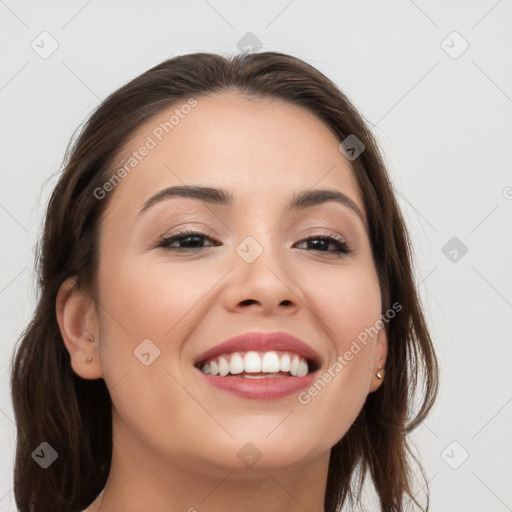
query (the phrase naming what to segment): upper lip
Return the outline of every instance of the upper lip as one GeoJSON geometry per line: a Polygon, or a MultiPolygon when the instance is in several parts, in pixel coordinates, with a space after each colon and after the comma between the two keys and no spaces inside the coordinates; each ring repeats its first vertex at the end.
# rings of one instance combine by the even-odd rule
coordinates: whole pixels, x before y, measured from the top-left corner
{"type": "Polygon", "coordinates": [[[306,343],[300,339],[282,331],[268,333],[256,332],[251,332],[239,335],[218,344],[199,355],[194,360],[194,365],[197,366],[208,360],[221,355],[235,352],[254,351],[264,352],[276,350],[293,352],[304,358],[315,366],[318,366],[320,359],[320,355],[306,343]]]}

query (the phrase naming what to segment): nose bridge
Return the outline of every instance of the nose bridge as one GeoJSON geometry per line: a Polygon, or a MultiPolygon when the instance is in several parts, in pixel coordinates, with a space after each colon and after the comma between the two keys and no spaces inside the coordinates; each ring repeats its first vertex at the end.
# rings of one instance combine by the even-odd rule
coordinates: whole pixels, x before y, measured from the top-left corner
{"type": "Polygon", "coordinates": [[[277,245],[275,239],[279,232],[276,228],[275,221],[276,214],[272,209],[272,204],[254,203],[255,194],[252,200],[248,197],[246,202],[243,215],[237,219],[231,227],[239,238],[235,244],[235,250],[238,258],[248,265],[252,265],[257,262],[259,266],[263,260],[270,264],[271,259],[275,256],[274,251],[277,245]]]}
{"type": "Polygon", "coordinates": [[[272,238],[272,232],[268,233],[260,232],[261,233],[247,236],[237,245],[235,250],[240,260],[236,263],[241,268],[241,272],[249,279],[256,277],[259,279],[268,279],[267,274],[269,274],[271,280],[276,279],[275,274],[268,269],[275,268],[277,272],[283,261],[283,255],[279,253],[279,248],[272,238]]]}
{"type": "Polygon", "coordinates": [[[279,246],[274,240],[272,231],[268,232],[261,231],[245,237],[235,248],[236,256],[234,260],[235,266],[235,272],[228,296],[228,304],[230,308],[257,303],[265,311],[271,311],[281,305],[292,305],[297,303],[296,296],[292,291],[295,287],[286,268],[287,261],[279,246]]]}

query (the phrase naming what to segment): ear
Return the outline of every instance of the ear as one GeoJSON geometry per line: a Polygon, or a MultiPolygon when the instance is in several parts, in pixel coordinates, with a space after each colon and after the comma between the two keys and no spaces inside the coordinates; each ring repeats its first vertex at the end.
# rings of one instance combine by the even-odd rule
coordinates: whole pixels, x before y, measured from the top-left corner
{"type": "Polygon", "coordinates": [[[56,300],[56,311],[57,319],[64,344],[70,355],[72,368],[76,374],[85,379],[96,379],[104,377],[99,357],[98,328],[98,317],[95,304],[91,296],[85,291],[76,286],[76,275],[65,280],[59,289],[56,300]],[[86,361],[91,357],[90,363],[86,361]]]}
{"type": "Polygon", "coordinates": [[[386,329],[384,326],[378,333],[375,346],[372,373],[372,378],[370,386],[370,392],[376,391],[381,385],[385,377],[385,364],[387,356],[388,346],[388,338],[386,329]],[[382,379],[376,376],[380,365],[381,369],[382,379]]]}

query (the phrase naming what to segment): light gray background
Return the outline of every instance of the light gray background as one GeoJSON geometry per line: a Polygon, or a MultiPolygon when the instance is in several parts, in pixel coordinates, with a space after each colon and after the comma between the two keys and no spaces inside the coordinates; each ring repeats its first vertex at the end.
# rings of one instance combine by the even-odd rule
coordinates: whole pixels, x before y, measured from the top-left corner
{"type": "Polygon", "coordinates": [[[496,512],[512,510],[511,426],[512,422],[512,240],[510,227],[512,214],[512,29],[512,0],[492,0],[448,2],[419,0],[344,2],[194,0],[189,2],[98,1],[29,2],[0,0],[2,59],[0,73],[2,135],[0,139],[1,166],[0,215],[2,245],[0,274],[1,364],[0,424],[1,432],[0,484],[0,511],[14,511],[11,478],[15,433],[8,381],[9,361],[16,340],[32,314],[35,303],[33,259],[44,207],[72,132],[101,99],[133,77],[168,57],[193,51],[238,52],[237,42],[250,31],[262,42],[262,49],[289,52],[311,63],[336,82],[370,122],[384,152],[413,240],[417,258],[417,277],[440,360],[442,375],[441,395],[432,416],[413,436],[430,480],[433,511],[496,512]],[[59,46],[46,60],[30,47],[51,50],[51,39],[39,35],[46,30],[59,46]],[[469,249],[463,257],[460,248],[441,250],[455,236],[469,249]]]}

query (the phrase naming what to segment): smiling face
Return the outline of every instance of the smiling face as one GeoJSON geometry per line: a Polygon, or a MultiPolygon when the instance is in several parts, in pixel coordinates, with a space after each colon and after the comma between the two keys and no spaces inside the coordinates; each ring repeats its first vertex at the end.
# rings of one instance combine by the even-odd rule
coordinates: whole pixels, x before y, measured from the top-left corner
{"type": "MultiPolygon", "coordinates": [[[[366,227],[367,221],[362,199],[350,163],[338,149],[339,141],[316,116],[304,109],[276,99],[246,98],[233,91],[197,98],[197,105],[158,140],[155,129],[168,120],[179,104],[159,113],[137,131],[114,169],[119,169],[132,153],[152,139],[156,143],[114,189],[100,227],[97,311],[94,320],[100,355],[87,365],[72,357],[73,370],[86,378],[104,378],[113,400],[114,439],[126,450],[125,457],[190,467],[243,469],[244,449],[261,454],[257,467],[278,467],[316,459],[327,463],[330,448],[344,435],[357,416],[369,392],[380,385],[375,372],[386,356],[386,337],[383,329],[348,360],[344,355],[363,330],[375,325],[381,314],[380,290],[366,227]],[[302,378],[283,373],[274,380],[304,379],[287,394],[245,396],[212,384],[211,379],[235,379],[231,377],[206,375],[200,370],[206,362],[211,369],[213,347],[240,334],[284,332],[300,340],[310,348],[310,374],[302,378]],[[307,403],[298,398],[328,372],[332,376],[307,403]],[[179,239],[170,238],[185,230],[179,239]]],[[[296,345],[274,346],[271,338],[268,345],[253,348],[262,357],[276,347],[278,357],[302,352],[296,345]]],[[[225,353],[227,361],[238,351],[243,360],[251,344],[216,351],[225,353]]]]}

